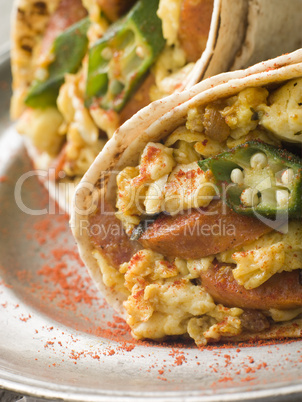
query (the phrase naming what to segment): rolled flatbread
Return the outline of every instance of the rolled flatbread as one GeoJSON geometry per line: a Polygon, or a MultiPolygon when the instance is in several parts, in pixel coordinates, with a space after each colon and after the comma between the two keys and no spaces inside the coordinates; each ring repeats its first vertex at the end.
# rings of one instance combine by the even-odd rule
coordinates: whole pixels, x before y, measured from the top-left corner
{"type": "MultiPolygon", "coordinates": [[[[116,129],[136,112],[151,102],[188,88],[207,77],[226,71],[243,68],[265,59],[295,50],[302,45],[300,26],[300,0],[292,0],[290,8],[283,0],[151,0],[128,1],[86,0],[46,0],[39,2],[28,0],[15,0],[12,22],[12,50],[11,54],[13,83],[13,93],[11,105],[12,118],[17,120],[17,129],[25,138],[29,154],[36,168],[50,170],[49,179],[46,183],[50,192],[65,210],[69,210],[70,196],[75,186],[116,129]],[[110,99],[95,99],[87,89],[92,81],[93,92],[100,76],[100,72],[92,60],[93,48],[97,49],[104,38],[109,42],[98,62],[110,65],[109,81],[114,100],[116,90],[119,96],[125,82],[113,73],[119,64],[120,48],[116,53],[110,39],[113,32],[125,16],[139,4],[152,8],[154,16],[161,23],[161,31],[155,39],[149,36],[152,51],[158,53],[139,81],[134,80],[135,86],[121,109],[115,110],[110,99]],[[75,54],[82,55],[79,60],[75,60],[75,54]],[[158,43],[163,44],[160,53],[158,43]],[[85,48],[85,34],[88,41],[85,48]]],[[[144,48],[136,43],[136,56],[145,61],[144,48]]],[[[159,118],[167,111],[162,107],[157,107],[153,118],[159,118]]],[[[177,101],[185,102],[186,91],[177,101]]],[[[143,27],[143,40],[148,37],[143,27]]],[[[132,43],[127,35],[124,43],[132,43]]],[[[135,69],[137,58],[134,63],[129,66],[135,69]]]]}
{"type": "Polygon", "coordinates": [[[76,190],[71,217],[71,227],[82,258],[92,278],[111,306],[123,316],[131,328],[134,337],[160,340],[172,336],[192,337],[198,346],[213,342],[229,340],[266,339],[301,336],[302,291],[301,280],[302,252],[301,200],[302,186],[301,176],[302,168],[301,149],[302,135],[302,50],[294,52],[253,66],[247,69],[223,74],[204,80],[183,94],[174,94],[160,101],[161,107],[171,109],[159,119],[152,116],[159,103],[150,104],[119,128],[84,176],[76,190]],[[180,103],[175,100],[181,96],[189,100],[180,103]]]}

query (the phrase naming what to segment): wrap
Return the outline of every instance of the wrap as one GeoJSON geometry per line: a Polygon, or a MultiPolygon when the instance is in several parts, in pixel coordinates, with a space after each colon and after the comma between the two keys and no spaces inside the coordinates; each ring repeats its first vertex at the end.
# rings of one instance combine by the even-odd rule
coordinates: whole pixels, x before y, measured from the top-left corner
{"type": "Polygon", "coordinates": [[[247,69],[223,74],[202,81],[184,94],[174,94],[143,109],[119,128],[96,159],[77,187],[71,218],[71,226],[81,256],[92,278],[109,303],[128,323],[135,338],[160,340],[172,336],[192,337],[199,347],[209,342],[288,337],[300,337],[302,333],[302,287],[301,283],[302,251],[301,201],[302,187],[302,161],[301,157],[302,123],[302,49],[294,52],[253,66],[247,69]],[[158,105],[170,110],[159,119],[153,117],[158,105]],[[182,96],[190,100],[181,103],[176,100],[182,96]]]}
{"type": "MultiPolygon", "coordinates": [[[[42,169],[50,169],[49,179],[45,183],[53,195],[64,209],[69,209],[69,195],[101,149],[117,128],[140,109],[153,101],[191,86],[204,78],[224,71],[246,67],[264,59],[297,49],[301,46],[299,0],[292,0],[290,8],[283,0],[161,0],[115,1],[99,0],[45,0],[37,2],[32,0],[15,0],[12,29],[12,54],[13,94],[11,108],[12,118],[18,119],[17,130],[25,136],[27,147],[36,167],[42,169]]],[[[155,112],[158,119],[166,111],[159,107],[155,112]]]]}

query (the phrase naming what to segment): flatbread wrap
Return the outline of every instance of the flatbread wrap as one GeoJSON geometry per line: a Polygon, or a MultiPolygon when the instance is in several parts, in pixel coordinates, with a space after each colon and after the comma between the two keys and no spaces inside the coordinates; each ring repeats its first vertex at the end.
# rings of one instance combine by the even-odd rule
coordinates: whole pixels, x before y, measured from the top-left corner
{"type": "Polygon", "coordinates": [[[187,101],[176,106],[172,95],[160,102],[172,105],[170,111],[158,119],[153,119],[154,103],[143,109],[118,129],[82,179],[76,190],[71,218],[71,226],[81,256],[97,286],[110,304],[127,321],[135,338],[160,340],[173,336],[191,337],[199,347],[211,342],[288,337],[300,337],[302,333],[302,227],[301,223],[302,165],[301,153],[302,131],[302,49],[292,53],[256,65],[248,69],[224,74],[207,79],[195,86],[196,95],[187,101]],[[147,120],[150,125],[144,126],[140,123],[147,120]]]}
{"type": "MultiPolygon", "coordinates": [[[[153,101],[191,86],[206,77],[232,69],[242,68],[261,60],[294,50],[301,46],[299,0],[292,0],[291,7],[287,6],[283,0],[136,0],[121,1],[117,0],[15,0],[12,33],[12,52],[13,94],[11,106],[12,117],[18,120],[17,129],[24,136],[28,151],[37,168],[49,170],[50,180],[45,183],[64,209],[69,208],[68,195],[116,129],[136,112],[153,101]]],[[[166,112],[161,106],[155,111],[157,118],[166,112]]]]}

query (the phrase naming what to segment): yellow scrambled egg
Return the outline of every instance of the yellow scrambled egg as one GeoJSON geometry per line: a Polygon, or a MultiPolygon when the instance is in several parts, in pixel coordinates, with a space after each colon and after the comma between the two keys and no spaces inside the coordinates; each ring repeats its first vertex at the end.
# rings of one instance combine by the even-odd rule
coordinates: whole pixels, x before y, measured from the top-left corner
{"type": "Polygon", "coordinates": [[[223,336],[229,336],[241,333],[241,324],[238,317],[242,314],[242,309],[229,309],[214,303],[210,295],[200,286],[195,286],[192,282],[193,277],[184,260],[177,259],[173,262],[168,261],[161,255],[150,250],[143,250],[135,254],[129,263],[121,265],[121,271],[125,276],[125,285],[131,293],[124,305],[128,315],[127,322],[131,328],[134,336],[139,339],[143,338],[160,339],[168,335],[183,335],[187,333],[193,338],[198,345],[204,345],[209,340],[218,340],[223,336]]]}

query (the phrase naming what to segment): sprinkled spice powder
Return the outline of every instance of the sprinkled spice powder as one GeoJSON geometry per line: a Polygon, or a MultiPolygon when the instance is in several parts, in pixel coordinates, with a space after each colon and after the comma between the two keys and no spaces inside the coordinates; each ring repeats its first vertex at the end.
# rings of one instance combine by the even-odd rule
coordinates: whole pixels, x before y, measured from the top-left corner
{"type": "Polygon", "coordinates": [[[7,182],[8,181],[8,177],[6,176],[0,176],[0,183],[7,182]]]}
{"type": "MultiPolygon", "coordinates": [[[[49,313],[49,306],[52,305],[54,317],[64,323],[66,318],[70,319],[70,310],[75,315],[72,324],[79,330],[83,330],[91,335],[124,342],[129,339],[133,342],[128,325],[120,317],[115,316],[108,321],[107,316],[111,310],[107,304],[101,297],[86,270],[75,245],[70,243],[71,238],[68,226],[68,217],[64,214],[57,214],[53,216],[40,217],[30,228],[25,227],[27,237],[31,242],[33,250],[28,250],[34,255],[39,250],[40,261],[35,270],[19,269],[16,273],[20,286],[22,285],[28,290],[28,295],[38,301],[40,307],[49,313]],[[77,325],[77,320],[82,323],[77,325]]],[[[135,347],[127,344],[126,348],[131,350],[135,347]]]]}

